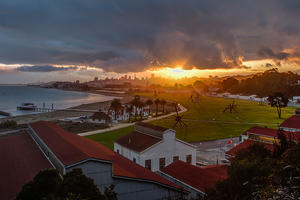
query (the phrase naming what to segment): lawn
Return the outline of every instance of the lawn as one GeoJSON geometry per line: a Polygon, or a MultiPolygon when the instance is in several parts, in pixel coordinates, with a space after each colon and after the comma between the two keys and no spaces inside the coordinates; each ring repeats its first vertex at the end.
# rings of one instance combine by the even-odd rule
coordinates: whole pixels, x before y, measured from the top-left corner
{"type": "MultiPolygon", "coordinates": [[[[183,121],[189,126],[186,128],[175,127],[177,137],[188,142],[193,142],[238,136],[247,129],[255,125],[246,123],[264,123],[258,126],[267,126],[271,128],[277,128],[280,123],[285,119],[293,115],[295,107],[290,107],[284,108],[282,112],[282,119],[278,119],[276,109],[266,104],[260,106],[258,102],[254,102],[242,100],[235,100],[238,113],[231,113],[227,112],[223,113],[224,108],[230,103],[232,102],[232,99],[209,97],[203,96],[199,103],[192,103],[189,99],[189,94],[182,94],[174,93],[170,94],[164,93],[159,95],[159,98],[176,101],[188,109],[184,114],[183,121]],[[213,121],[211,122],[205,122],[200,120],[213,121]],[[211,123],[215,121],[219,123],[211,123]],[[223,122],[230,122],[228,123],[221,123],[223,122]],[[234,124],[230,124],[231,121],[234,124]]],[[[151,122],[151,123],[162,126],[172,128],[175,122],[174,117],[173,116],[164,119],[151,122]]],[[[141,96],[150,96],[153,94],[147,93],[140,93],[141,96]]]]}
{"type": "MultiPolygon", "coordinates": [[[[295,107],[290,107],[284,108],[282,112],[282,119],[278,119],[276,109],[266,104],[260,106],[258,102],[254,102],[242,100],[236,100],[237,108],[238,113],[228,113],[230,112],[223,113],[224,108],[233,101],[231,99],[211,97],[202,97],[199,103],[192,103],[189,99],[189,94],[168,94],[164,93],[160,94],[158,98],[175,101],[181,104],[189,110],[183,114],[183,120],[188,126],[187,128],[173,127],[175,121],[173,116],[163,119],[150,122],[150,123],[170,128],[174,128],[176,131],[176,137],[189,142],[194,142],[239,136],[242,132],[255,125],[246,123],[264,123],[258,126],[266,126],[272,128],[277,128],[280,123],[285,119],[293,115],[295,107]],[[206,120],[212,122],[206,122],[201,120],[206,120]]],[[[133,127],[129,127],[114,131],[88,136],[88,138],[95,140],[113,149],[113,141],[121,136],[126,134],[133,130],[133,127]]],[[[150,97],[153,95],[149,93],[141,93],[138,95],[150,97]]]]}
{"type": "Polygon", "coordinates": [[[133,126],[129,126],[129,127],[122,128],[117,130],[105,132],[106,133],[101,133],[93,135],[87,136],[86,137],[93,140],[98,142],[106,146],[111,149],[113,149],[113,142],[120,137],[129,133],[132,131],[133,131],[133,126]]]}

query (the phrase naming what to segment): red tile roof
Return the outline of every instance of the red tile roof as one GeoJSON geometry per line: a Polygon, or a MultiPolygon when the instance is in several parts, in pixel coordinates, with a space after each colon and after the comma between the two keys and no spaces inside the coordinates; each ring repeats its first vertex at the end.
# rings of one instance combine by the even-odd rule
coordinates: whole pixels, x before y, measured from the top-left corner
{"type": "Polygon", "coordinates": [[[99,143],[79,136],[75,134],[71,134],[55,124],[50,122],[41,121],[39,122],[31,123],[30,126],[51,150],[61,162],[65,165],[67,165],[75,163],[85,159],[92,158],[109,161],[111,161],[113,156],[114,156],[114,152],[107,148],[102,145],[98,145],[99,143]]]}
{"type": "Polygon", "coordinates": [[[272,152],[273,152],[273,144],[264,143],[251,140],[245,140],[245,141],[239,144],[227,152],[225,153],[227,154],[234,157],[240,149],[248,148],[250,146],[256,143],[263,144],[266,148],[272,152]]]}
{"type": "Polygon", "coordinates": [[[33,179],[36,174],[41,170],[52,167],[46,158],[32,139],[26,132],[21,134],[7,137],[0,140],[0,159],[1,163],[0,168],[0,199],[10,200],[15,199],[17,194],[21,191],[23,185],[33,179]]]}
{"type": "Polygon", "coordinates": [[[250,133],[258,135],[268,136],[273,137],[277,137],[278,130],[274,129],[267,128],[254,126],[255,127],[252,127],[243,133],[243,135],[248,135],[248,133],[250,133]]]}
{"type": "Polygon", "coordinates": [[[290,117],[283,122],[280,126],[281,127],[291,128],[296,129],[300,129],[300,116],[298,115],[294,115],[290,117]]]}
{"type": "Polygon", "coordinates": [[[204,167],[206,168],[201,168],[179,160],[172,163],[163,169],[162,168],[162,172],[167,174],[178,180],[187,184],[203,192],[205,192],[206,189],[213,188],[218,181],[221,181],[227,178],[227,167],[223,165],[204,167]]]}
{"type": "Polygon", "coordinates": [[[108,161],[112,162],[113,170],[113,175],[121,177],[131,178],[140,180],[153,182],[170,187],[181,189],[180,187],[173,183],[163,178],[151,171],[140,166],[109,149],[101,144],[83,137],[73,134],[69,133],[53,123],[41,121],[30,124],[30,125],[57,157],[66,165],[76,163],[82,160],[90,158],[94,158],[108,161]]]}
{"type": "Polygon", "coordinates": [[[129,149],[133,150],[137,152],[141,152],[145,150],[155,144],[161,141],[161,139],[159,138],[148,135],[135,131],[133,131],[133,132],[121,137],[115,141],[117,143],[129,149]]]}
{"type": "Polygon", "coordinates": [[[182,190],[184,189],[181,187],[171,182],[157,174],[147,169],[118,154],[115,155],[113,165],[114,165],[113,172],[114,176],[124,177],[128,178],[139,179],[151,182],[155,182],[160,184],[165,185],[182,190]]]}
{"type": "Polygon", "coordinates": [[[169,129],[169,128],[158,126],[152,124],[141,122],[137,122],[135,125],[141,126],[147,128],[155,130],[161,132],[163,132],[169,129]]]}
{"type": "MultiPolygon", "coordinates": [[[[243,135],[247,135],[251,133],[252,134],[264,136],[276,138],[278,137],[278,130],[274,129],[260,127],[254,126],[256,127],[253,127],[244,132],[243,135]]],[[[289,139],[290,139],[294,141],[300,141],[300,132],[296,132],[282,131],[288,140],[289,139]]]]}

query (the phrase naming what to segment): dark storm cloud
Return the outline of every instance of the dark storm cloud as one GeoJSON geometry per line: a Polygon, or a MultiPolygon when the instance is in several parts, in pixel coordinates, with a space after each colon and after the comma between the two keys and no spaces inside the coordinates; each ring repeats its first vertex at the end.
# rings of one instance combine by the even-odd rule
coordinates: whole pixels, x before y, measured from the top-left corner
{"type": "Polygon", "coordinates": [[[87,65],[102,68],[107,71],[126,72],[142,71],[152,66],[167,66],[172,67],[181,62],[186,69],[194,68],[205,69],[242,67],[241,60],[268,58],[276,60],[287,60],[294,56],[283,52],[284,49],[294,49],[299,47],[300,21],[299,3],[294,0],[281,1],[277,0],[247,0],[243,1],[235,0],[204,0],[200,1],[192,0],[149,0],[116,0],[112,1],[96,0],[46,0],[42,1],[38,0],[1,0],[0,5],[0,63],[11,64],[26,63],[39,66],[46,65],[87,65]]]}
{"type": "Polygon", "coordinates": [[[17,71],[28,72],[49,72],[60,71],[75,70],[79,68],[75,66],[71,67],[57,67],[49,65],[38,66],[36,65],[34,66],[23,66],[16,68],[17,71]]]}
{"type": "Polygon", "coordinates": [[[261,47],[258,51],[258,55],[263,57],[265,58],[269,58],[281,60],[287,59],[291,56],[289,55],[291,54],[283,52],[279,52],[277,53],[273,52],[273,50],[267,47],[261,47]]]}

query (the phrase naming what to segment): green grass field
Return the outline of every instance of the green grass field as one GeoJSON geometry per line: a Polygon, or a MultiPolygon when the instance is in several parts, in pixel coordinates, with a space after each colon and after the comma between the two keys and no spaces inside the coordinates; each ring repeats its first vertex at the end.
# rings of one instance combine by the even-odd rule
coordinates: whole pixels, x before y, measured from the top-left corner
{"type": "Polygon", "coordinates": [[[132,131],[133,131],[133,126],[128,127],[124,128],[123,128],[116,130],[103,133],[95,134],[96,135],[85,136],[88,138],[96,141],[106,146],[111,149],[113,149],[113,142],[120,137],[129,133],[132,131]]]}
{"type": "MultiPolygon", "coordinates": [[[[189,110],[183,114],[183,121],[189,126],[186,128],[175,127],[177,138],[190,142],[194,142],[239,136],[244,131],[253,126],[267,126],[271,128],[276,128],[285,119],[293,115],[295,107],[290,107],[284,108],[282,112],[282,119],[278,119],[276,109],[266,104],[260,106],[258,102],[253,102],[242,100],[236,100],[238,113],[228,113],[230,112],[223,113],[224,108],[233,101],[231,99],[208,97],[202,97],[200,103],[190,103],[188,94],[167,94],[160,94],[158,98],[163,98],[167,100],[177,101],[189,110]],[[255,125],[250,123],[264,123],[260,125],[255,125]]],[[[132,127],[122,129],[105,133],[89,136],[88,138],[95,140],[111,148],[113,145],[113,141],[119,137],[128,133],[132,130],[132,127]]],[[[150,123],[170,128],[173,128],[174,122],[175,124],[174,116],[163,119],[154,121],[150,123]]],[[[149,93],[141,93],[138,95],[151,97],[153,95],[149,93]]]]}

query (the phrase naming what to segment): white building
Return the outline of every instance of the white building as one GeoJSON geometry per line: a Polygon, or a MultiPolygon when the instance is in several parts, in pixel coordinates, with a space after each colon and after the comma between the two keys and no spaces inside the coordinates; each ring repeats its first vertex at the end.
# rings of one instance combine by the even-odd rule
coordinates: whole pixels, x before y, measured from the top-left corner
{"type": "Polygon", "coordinates": [[[133,132],[116,140],[114,144],[114,151],[124,156],[140,165],[153,171],[157,171],[177,160],[179,160],[195,165],[196,163],[196,150],[195,146],[183,141],[176,138],[176,133],[174,130],[145,123],[141,122],[136,123],[133,132]]]}
{"type": "Polygon", "coordinates": [[[137,107],[128,103],[123,105],[120,108],[116,110],[114,108],[110,107],[107,112],[107,115],[109,115],[112,121],[116,123],[119,121],[125,121],[129,120],[130,117],[137,116],[141,116],[144,118],[150,117],[151,113],[149,105],[146,105],[141,107],[137,107]],[[130,107],[132,107],[131,111],[130,112],[130,107]]]}

